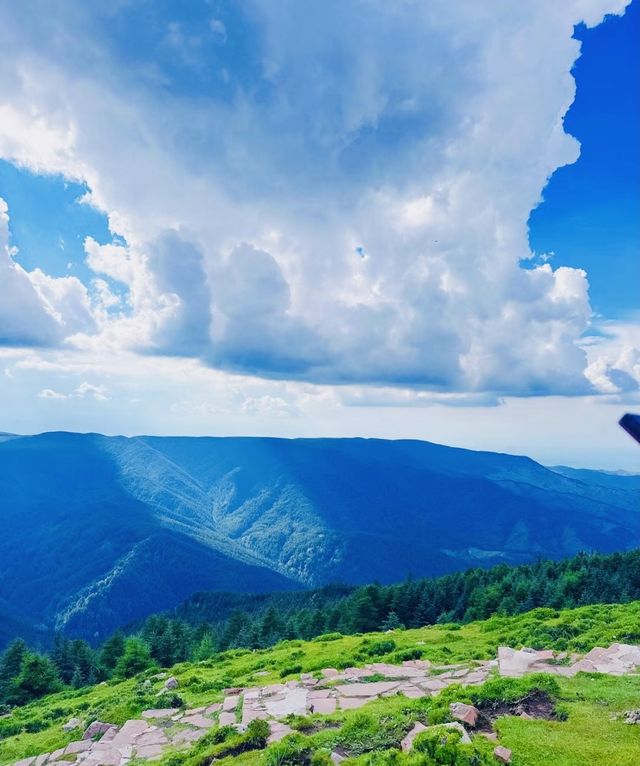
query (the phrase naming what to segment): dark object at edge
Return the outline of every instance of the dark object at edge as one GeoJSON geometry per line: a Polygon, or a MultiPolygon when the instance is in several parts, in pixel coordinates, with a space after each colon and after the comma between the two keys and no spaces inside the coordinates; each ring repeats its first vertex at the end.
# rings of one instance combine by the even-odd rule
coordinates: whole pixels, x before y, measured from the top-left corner
{"type": "Polygon", "coordinates": [[[640,443],[640,415],[626,413],[620,420],[619,423],[622,428],[637,441],[640,443]]]}

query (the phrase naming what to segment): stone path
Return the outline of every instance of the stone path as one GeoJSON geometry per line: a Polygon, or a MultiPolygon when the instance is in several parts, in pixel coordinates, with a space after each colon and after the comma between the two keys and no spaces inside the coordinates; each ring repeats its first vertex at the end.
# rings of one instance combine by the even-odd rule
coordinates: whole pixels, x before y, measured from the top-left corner
{"type": "MultiPolygon", "coordinates": [[[[293,730],[281,720],[290,714],[306,715],[310,713],[329,714],[336,711],[359,708],[375,699],[400,694],[413,698],[433,695],[455,682],[466,686],[482,684],[493,672],[508,677],[519,677],[527,673],[543,672],[570,677],[581,671],[620,675],[631,673],[640,667],[640,646],[614,644],[608,648],[595,648],[583,657],[573,654],[499,647],[497,659],[468,665],[434,665],[425,660],[406,661],[401,665],[374,663],[341,671],[331,668],[323,669],[320,680],[308,673],[301,674],[300,679],[261,687],[226,689],[223,701],[195,709],[160,709],[143,711],[141,719],[131,719],[120,727],[97,721],[91,723],[81,740],[72,742],[62,749],[18,761],[12,766],[64,766],[72,762],[81,766],[125,766],[133,757],[151,760],[159,758],[167,747],[188,747],[214,726],[233,725],[241,731],[254,719],[270,721],[270,742],[278,741],[293,730]],[[363,680],[373,676],[385,678],[370,682],[363,680]]],[[[81,723],[75,719],[68,724],[81,723]]]]}

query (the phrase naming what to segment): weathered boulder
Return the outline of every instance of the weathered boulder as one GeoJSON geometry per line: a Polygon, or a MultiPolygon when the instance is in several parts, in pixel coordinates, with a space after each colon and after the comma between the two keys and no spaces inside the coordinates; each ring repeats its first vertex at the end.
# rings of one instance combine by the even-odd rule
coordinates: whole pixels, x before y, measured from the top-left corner
{"type": "Polygon", "coordinates": [[[474,706],[459,702],[450,703],[450,712],[453,718],[466,724],[473,728],[476,724],[479,712],[474,706]]]}
{"type": "Polygon", "coordinates": [[[494,750],[494,756],[500,763],[507,764],[511,763],[512,752],[511,750],[503,746],[498,745],[494,750]]]}
{"type": "Polygon", "coordinates": [[[174,677],[172,676],[166,680],[164,684],[164,688],[168,690],[173,690],[177,688],[178,688],[179,684],[178,680],[174,677]]]}

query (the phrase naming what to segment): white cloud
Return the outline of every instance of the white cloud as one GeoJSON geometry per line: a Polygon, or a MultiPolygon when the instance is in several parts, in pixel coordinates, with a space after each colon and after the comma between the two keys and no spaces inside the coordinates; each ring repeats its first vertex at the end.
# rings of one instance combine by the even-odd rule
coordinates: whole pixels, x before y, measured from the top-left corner
{"type": "MultiPolygon", "coordinates": [[[[579,269],[521,266],[529,258],[527,219],[552,171],[578,157],[578,143],[564,132],[562,118],[575,96],[571,68],[580,50],[571,32],[576,22],[598,23],[606,12],[622,13],[626,0],[543,0],[539,2],[331,3],[313,7],[295,2],[255,0],[247,5],[253,36],[246,60],[202,68],[208,38],[223,42],[231,32],[220,19],[209,20],[200,35],[172,20],[158,25],[159,45],[170,44],[173,58],[162,59],[160,46],[149,60],[127,61],[109,38],[107,18],[89,7],[70,16],[70,5],[60,0],[48,6],[46,43],[36,46],[39,23],[18,4],[6,8],[0,93],[0,156],[42,172],[57,172],[86,181],[91,190],[88,201],[107,212],[116,243],[84,242],[99,307],[91,320],[82,286],[71,278],[53,280],[40,270],[27,275],[10,262],[11,277],[33,304],[30,333],[53,344],[71,336],[78,353],[121,353],[124,349],[198,358],[217,368],[263,377],[429,390],[438,396],[570,393],[622,390],[637,373],[634,354],[589,363],[581,339],[591,322],[587,276],[579,269]],[[191,79],[187,96],[174,82],[177,50],[191,79]],[[121,311],[107,280],[126,286],[121,311]],[[228,74],[219,81],[207,78],[218,66],[228,74]],[[69,52],[69,34],[83,43],[69,52]]],[[[127,4],[112,11],[126,27],[127,4]]],[[[217,57],[231,46],[215,45],[217,57]]]]}
{"type": "Polygon", "coordinates": [[[0,197],[0,344],[17,346],[24,345],[54,345],[76,332],[91,332],[95,326],[91,315],[87,291],[84,285],[75,277],[54,278],[47,275],[38,267],[29,273],[13,260],[14,253],[9,243],[9,217],[6,201],[0,197]]]}

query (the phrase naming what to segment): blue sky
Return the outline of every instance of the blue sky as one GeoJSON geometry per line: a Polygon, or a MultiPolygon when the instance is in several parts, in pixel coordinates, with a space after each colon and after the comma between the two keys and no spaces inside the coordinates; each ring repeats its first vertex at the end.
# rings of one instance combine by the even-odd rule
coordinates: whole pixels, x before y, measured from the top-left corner
{"type": "Polygon", "coordinates": [[[549,0],[530,5],[446,3],[390,5],[376,0],[301,4],[296,2],[128,2],[102,8],[71,0],[0,2],[0,290],[0,394],[7,406],[0,430],[27,432],[58,428],[130,433],[244,433],[410,437],[531,454],[547,462],[634,468],[640,461],[615,424],[622,411],[640,405],[640,325],[638,315],[640,216],[638,0],[576,0],[561,7],[549,0]]]}
{"type": "Polygon", "coordinates": [[[623,317],[639,309],[640,259],[640,142],[638,136],[640,121],[640,64],[638,50],[640,35],[640,4],[635,0],[622,17],[611,16],[595,29],[577,28],[576,37],[583,42],[583,54],[574,67],[577,89],[576,98],[565,119],[566,129],[581,141],[581,157],[576,163],[557,170],[544,193],[545,202],[531,214],[531,248],[538,252],[555,252],[554,263],[586,269],[589,277],[591,302],[595,311],[608,318],[623,317]]]}

